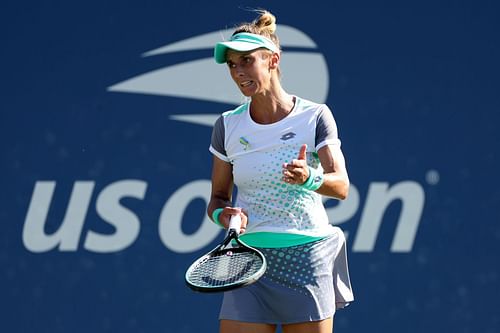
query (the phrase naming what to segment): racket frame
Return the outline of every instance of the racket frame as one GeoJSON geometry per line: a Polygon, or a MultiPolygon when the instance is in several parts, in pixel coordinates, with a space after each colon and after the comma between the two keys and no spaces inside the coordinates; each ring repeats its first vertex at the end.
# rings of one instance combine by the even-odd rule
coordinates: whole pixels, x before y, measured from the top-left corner
{"type": "Polygon", "coordinates": [[[217,246],[215,248],[192,263],[186,272],[185,277],[185,281],[188,287],[195,291],[209,293],[227,291],[249,285],[255,282],[265,273],[267,266],[267,262],[265,256],[258,250],[246,244],[239,239],[239,225],[241,225],[241,219],[238,226],[238,218],[233,217],[229,226],[227,234],[224,240],[217,246]],[[228,252],[228,251],[241,252],[255,252],[262,260],[262,265],[260,269],[250,277],[237,282],[220,286],[215,286],[211,287],[205,286],[201,286],[191,283],[189,277],[194,269],[202,262],[213,256],[228,252]],[[228,247],[234,239],[239,246],[237,247],[228,247]]]}

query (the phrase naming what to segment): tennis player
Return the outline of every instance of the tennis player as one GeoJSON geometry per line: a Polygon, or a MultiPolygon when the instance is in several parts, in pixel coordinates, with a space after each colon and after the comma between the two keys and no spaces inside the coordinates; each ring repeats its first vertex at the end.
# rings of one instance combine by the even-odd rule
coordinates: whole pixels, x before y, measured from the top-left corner
{"type": "Polygon", "coordinates": [[[249,101],[233,110],[223,113],[214,126],[210,148],[213,158],[211,201],[207,212],[214,222],[227,229],[231,215],[241,215],[243,225],[241,240],[263,252],[269,265],[264,276],[252,285],[224,293],[220,316],[220,333],[274,332],[280,324],[284,333],[316,332],[321,333],[332,332],[334,311],[348,305],[353,299],[347,264],[345,238],[340,228],[330,225],[320,195],[343,199],[348,195],[349,181],[335,120],[329,107],[285,92],[280,81],[280,69],[281,51],[276,31],[276,17],[267,11],[259,11],[259,17],[253,22],[240,25],[228,41],[217,43],[215,47],[215,62],[228,65],[230,75],[241,92],[249,101]],[[232,197],[234,184],[238,192],[233,208],[232,197]]]}

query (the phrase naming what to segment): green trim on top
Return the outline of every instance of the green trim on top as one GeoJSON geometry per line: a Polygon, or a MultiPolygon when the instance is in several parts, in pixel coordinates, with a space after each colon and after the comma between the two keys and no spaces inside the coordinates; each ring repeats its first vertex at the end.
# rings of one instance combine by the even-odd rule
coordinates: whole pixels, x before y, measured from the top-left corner
{"type": "Polygon", "coordinates": [[[237,115],[243,113],[246,109],[248,107],[248,103],[245,103],[236,108],[237,109],[227,111],[222,114],[225,117],[233,115],[237,115]]]}
{"type": "Polygon", "coordinates": [[[304,244],[319,240],[325,237],[315,237],[297,234],[280,233],[266,232],[257,232],[255,233],[251,233],[245,234],[245,233],[240,236],[240,239],[246,244],[253,247],[268,248],[279,248],[295,246],[304,244]]]}

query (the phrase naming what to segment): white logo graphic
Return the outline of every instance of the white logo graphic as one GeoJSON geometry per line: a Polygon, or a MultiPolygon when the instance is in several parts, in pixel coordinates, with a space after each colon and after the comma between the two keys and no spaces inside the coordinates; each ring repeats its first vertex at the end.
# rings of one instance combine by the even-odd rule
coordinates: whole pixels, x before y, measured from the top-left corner
{"type": "MultiPolygon", "coordinates": [[[[102,234],[92,230],[84,231],[84,224],[89,211],[95,185],[93,181],[75,181],[67,206],[65,215],[57,231],[47,235],[45,228],[56,185],[56,181],[40,181],[36,182],[24,225],[22,238],[24,246],[31,252],[40,253],[50,251],[57,247],[59,251],[77,251],[80,245],[87,251],[99,253],[117,252],[126,249],[135,242],[139,234],[141,222],[136,213],[120,203],[123,198],[132,198],[136,200],[144,200],[148,186],[147,182],[135,179],[127,179],[111,183],[98,193],[95,206],[95,210],[104,223],[112,225],[116,231],[112,234],[102,234]]],[[[401,209],[394,233],[391,248],[391,252],[411,252],[420,222],[425,200],[425,194],[421,185],[413,181],[402,181],[391,186],[386,182],[374,182],[370,184],[366,197],[362,199],[356,186],[351,184],[349,198],[326,210],[332,224],[338,225],[350,221],[357,212],[361,211],[359,226],[349,238],[354,240],[352,250],[356,252],[373,252],[387,208],[395,201],[401,201],[401,209]]],[[[158,220],[158,232],[163,245],[173,251],[179,253],[193,252],[208,246],[220,234],[221,229],[205,216],[199,228],[195,233],[187,234],[182,230],[183,216],[192,200],[201,199],[208,205],[210,189],[210,180],[192,180],[175,191],[165,202],[158,220]]],[[[325,197],[324,201],[333,200],[325,197]]]]}
{"type": "MultiPolygon", "coordinates": [[[[230,78],[226,66],[215,63],[213,56],[207,58],[199,59],[169,66],[140,75],[108,87],[108,91],[178,97],[237,105],[242,104],[244,98],[230,78]]],[[[278,25],[281,46],[284,50],[281,62],[281,70],[283,74],[282,83],[286,90],[301,97],[322,103],[326,101],[328,93],[329,83],[328,67],[324,56],[318,52],[316,44],[304,33],[290,26],[278,25]],[[286,48],[301,48],[308,51],[286,51],[286,48]]],[[[146,52],[142,56],[147,57],[174,52],[212,49],[217,42],[228,39],[233,30],[226,30],[205,34],[187,39],[146,52]]],[[[199,124],[208,126],[212,126],[219,114],[181,114],[179,115],[171,115],[171,119],[199,124]]]]}

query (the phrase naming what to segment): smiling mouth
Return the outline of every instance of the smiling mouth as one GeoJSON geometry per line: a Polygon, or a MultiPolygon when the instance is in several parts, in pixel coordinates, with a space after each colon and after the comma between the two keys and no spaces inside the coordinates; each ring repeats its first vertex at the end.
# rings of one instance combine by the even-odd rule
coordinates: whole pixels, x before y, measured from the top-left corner
{"type": "Polygon", "coordinates": [[[253,82],[253,81],[248,80],[250,81],[245,81],[240,83],[241,88],[242,87],[246,87],[250,86],[253,82]]]}

